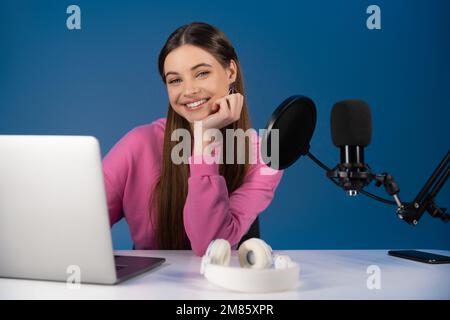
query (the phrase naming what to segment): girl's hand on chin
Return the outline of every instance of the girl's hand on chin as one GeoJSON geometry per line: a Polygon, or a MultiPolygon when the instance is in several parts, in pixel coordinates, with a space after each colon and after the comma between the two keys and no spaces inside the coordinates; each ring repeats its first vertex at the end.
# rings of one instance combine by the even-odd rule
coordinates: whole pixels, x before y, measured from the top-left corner
{"type": "Polygon", "coordinates": [[[244,99],[243,95],[239,93],[235,93],[223,97],[213,102],[212,107],[212,112],[214,113],[203,119],[203,128],[204,130],[213,128],[220,129],[240,119],[244,99]]]}

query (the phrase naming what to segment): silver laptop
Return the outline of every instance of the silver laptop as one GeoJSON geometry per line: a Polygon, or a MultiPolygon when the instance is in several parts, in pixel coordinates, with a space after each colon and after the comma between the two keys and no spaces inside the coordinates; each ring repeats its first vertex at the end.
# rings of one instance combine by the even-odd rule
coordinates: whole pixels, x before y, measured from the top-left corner
{"type": "Polygon", "coordinates": [[[66,281],[78,280],[83,283],[114,284],[161,265],[166,259],[154,257],[138,257],[114,256],[103,176],[99,142],[96,138],[89,136],[58,136],[0,135],[0,277],[66,281]]]}

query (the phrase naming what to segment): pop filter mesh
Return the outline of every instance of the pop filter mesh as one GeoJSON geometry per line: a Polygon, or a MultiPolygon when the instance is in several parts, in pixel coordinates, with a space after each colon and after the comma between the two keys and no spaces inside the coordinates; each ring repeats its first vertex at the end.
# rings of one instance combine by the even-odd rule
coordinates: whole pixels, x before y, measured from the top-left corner
{"type": "Polygon", "coordinates": [[[303,96],[297,95],[289,98],[282,102],[278,108],[274,112],[267,128],[269,130],[268,135],[267,143],[268,157],[272,156],[271,149],[271,130],[275,129],[279,129],[279,169],[285,169],[294,163],[301,155],[305,155],[309,150],[309,146],[316,124],[316,110],[314,102],[310,99],[303,96]]]}

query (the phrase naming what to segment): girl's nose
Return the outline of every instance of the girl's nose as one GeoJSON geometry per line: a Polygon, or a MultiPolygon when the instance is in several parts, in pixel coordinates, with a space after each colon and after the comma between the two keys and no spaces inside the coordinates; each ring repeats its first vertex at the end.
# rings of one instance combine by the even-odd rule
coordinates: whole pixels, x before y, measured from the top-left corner
{"type": "Polygon", "coordinates": [[[200,91],[199,88],[192,83],[186,83],[185,90],[184,90],[186,95],[192,95],[196,94],[200,91]]]}

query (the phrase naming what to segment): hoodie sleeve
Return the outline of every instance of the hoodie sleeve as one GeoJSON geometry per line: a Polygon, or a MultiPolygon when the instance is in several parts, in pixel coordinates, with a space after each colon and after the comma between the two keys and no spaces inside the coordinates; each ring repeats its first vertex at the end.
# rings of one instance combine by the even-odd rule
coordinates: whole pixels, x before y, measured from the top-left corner
{"type": "Polygon", "coordinates": [[[190,240],[193,251],[199,256],[203,255],[212,240],[220,238],[228,240],[234,249],[246,233],[258,215],[268,207],[274,197],[274,193],[281,179],[283,172],[274,170],[261,163],[251,165],[242,185],[229,195],[225,179],[218,171],[218,163],[212,163],[211,157],[203,156],[194,156],[189,158],[190,176],[188,180],[188,193],[184,209],[184,222],[186,232],[190,240]]]}
{"type": "Polygon", "coordinates": [[[111,226],[120,220],[124,216],[123,209],[123,197],[129,169],[129,164],[128,135],[127,135],[116,143],[107,154],[102,161],[104,179],[110,223],[111,226]]]}

